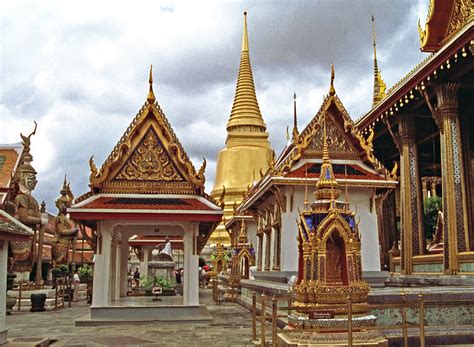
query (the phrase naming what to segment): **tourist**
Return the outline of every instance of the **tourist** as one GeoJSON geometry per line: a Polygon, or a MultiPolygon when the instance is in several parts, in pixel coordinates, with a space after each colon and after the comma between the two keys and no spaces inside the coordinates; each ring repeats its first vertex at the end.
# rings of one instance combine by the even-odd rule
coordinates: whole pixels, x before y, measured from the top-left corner
{"type": "Polygon", "coordinates": [[[133,277],[135,284],[135,288],[138,288],[139,287],[140,273],[139,269],[137,266],[134,272],[133,277]]]}
{"type": "Polygon", "coordinates": [[[76,270],[73,276],[73,302],[77,302],[78,300],[78,295],[80,280],[80,278],[78,274],[78,271],[76,270]]]}

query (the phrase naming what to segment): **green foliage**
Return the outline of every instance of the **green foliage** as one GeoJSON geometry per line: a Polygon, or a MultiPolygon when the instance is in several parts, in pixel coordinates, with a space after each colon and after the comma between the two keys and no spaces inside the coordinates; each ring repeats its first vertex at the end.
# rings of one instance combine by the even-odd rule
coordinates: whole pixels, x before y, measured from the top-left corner
{"type": "Polygon", "coordinates": [[[143,289],[148,290],[152,289],[152,287],[156,286],[160,286],[164,288],[173,288],[175,284],[171,281],[165,279],[164,277],[160,276],[142,276],[140,280],[140,287],[143,289]]]}
{"type": "Polygon", "coordinates": [[[53,278],[56,278],[63,277],[69,274],[69,266],[67,265],[60,265],[59,267],[55,268],[54,267],[51,271],[53,278]]]}
{"type": "Polygon", "coordinates": [[[438,212],[442,207],[442,201],[441,197],[431,197],[426,199],[424,206],[424,231],[426,239],[432,239],[434,235],[436,229],[436,225],[438,216],[438,212]]]}
{"type": "Polygon", "coordinates": [[[88,282],[93,279],[94,271],[93,267],[88,264],[84,264],[79,268],[78,272],[80,279],[84,282],[88,282]]]}

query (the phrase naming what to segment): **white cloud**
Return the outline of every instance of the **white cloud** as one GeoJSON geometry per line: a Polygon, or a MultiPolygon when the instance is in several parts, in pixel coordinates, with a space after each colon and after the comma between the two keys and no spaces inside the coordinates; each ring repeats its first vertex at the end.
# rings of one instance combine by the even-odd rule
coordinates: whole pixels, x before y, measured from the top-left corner
{"type": "Polygon", "coordinates": [[[292,95],[297,92],[299,123],[300,130],[314,116],[328,90],[330,63],[336,66],[336,90],[352,117],[356,118],[370,108],[372,88],[371,12],[376,14],[379,63],[388,86],[394,83],[420,60],[416,23],[426,5],[424,0],[415,5],[409,0],[394,2],[374,0],[352,4],[344,2],[196,2],[168,1],[164,2],[48,1],[1,1],[0,6],[0,120],[1,124],[0,143],[19,142],[19,132],[28,133],[33,126],[33,120],[38,121],[38,133],[32,140],[33,163],[39,173],[39,183],[35,193],[39,201],[45,199],[51,211],[65,172],[70,178],[76,195],[87,192],[88,158],[94,154],[98,165],[106,158],[144,101],[147,93],[149,63],[154,65],[155,95],[197,169],[204,157],[208,160],[206,191],[212,190],[217,153],[224,145],[226,136],[225,127],[231,110],[239,62],[243,10],[248,9],[250,52],[259,103],[273,146],[277,152],[283,147],[286,126],[292,124],[292,95]]]}

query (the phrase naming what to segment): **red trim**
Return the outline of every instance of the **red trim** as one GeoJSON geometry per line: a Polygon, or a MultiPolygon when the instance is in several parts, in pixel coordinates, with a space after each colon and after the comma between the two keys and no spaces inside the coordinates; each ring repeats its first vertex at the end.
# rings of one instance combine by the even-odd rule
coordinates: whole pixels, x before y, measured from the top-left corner
{"type": "Polygon", "coordinates": [[[222,218],[222,214],[174,214],[162,213],[158,214],[148,213],[126,213],[118,212],[120,213],[94,212],[70,212],[70,218],[77,220],[131,220],[135,221],[139,220],[156,221],[214,221],[219,222],[222,218]]]}

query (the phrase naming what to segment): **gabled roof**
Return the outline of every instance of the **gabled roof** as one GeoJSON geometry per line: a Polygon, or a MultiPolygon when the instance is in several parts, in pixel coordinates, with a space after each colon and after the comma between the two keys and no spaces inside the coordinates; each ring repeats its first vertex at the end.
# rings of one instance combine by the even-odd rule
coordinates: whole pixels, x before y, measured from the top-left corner
{"type": "Polygon", "coordinates": [[[4,211],[0,209],[0,240],[16,240],[27,239],[32,236],[33,236],[33,232],[30,228],[26,226],[4,211]]]}
{"type": "Polygon", "coordinates": [[[92,157],[90,161],[90,186],[93,193],[134,193],[157,194],[163,193],[182,194],[204,194],[204,173],[206,161],[197,172],[155,98],[152,87],[152,78],[150,69],[150,90],[147,100],[129,126],[100,169],[96,168],[92,157]]]}
{"type": "Polygon", "coordinates": [[[10,188],[12,178],[19,164],[21,156],[23,151],[23,147],[21,143],[16,143],[12,144],[0,144],[0,205],[3,205],[5,199],[10,188]]]}
{"type": "Polygon", "coordinates": [[[326,96],[319,110],[300,134],[285,148],[275,164],[275,172],[280,175],[284,175],[292,170],[295,164],[301,159],[313,159],[322,157],[323,141],[323,123],[325,120],[328,139],[329,154],[332,159],[359,160],[368,166],[374,169],[376,173],[381,174],[386,180],[391,178],[390,172],[375,158],[372,152],[372,135],[366,139],[357,129],[338,96],[334,93],[326,96]]]}

